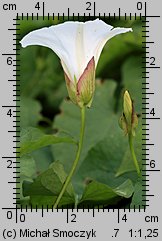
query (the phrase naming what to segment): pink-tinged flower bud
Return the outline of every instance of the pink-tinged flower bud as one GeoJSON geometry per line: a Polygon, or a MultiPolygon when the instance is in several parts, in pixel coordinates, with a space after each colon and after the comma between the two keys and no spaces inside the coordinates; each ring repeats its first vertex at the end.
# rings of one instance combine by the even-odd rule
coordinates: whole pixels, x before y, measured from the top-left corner
{"type": "Polygon", "coordinates": [[[95,89],[95,66],[94,57],[92,57],[80,78],[79,79],[77,83],[77,81],[73,83],[68,77],[65,72],[65,78],[68,91],[70,99],[76,104],[80,106],[81,107],[86,106],[90,107],[90,106],[92,102],[95,89]]]}

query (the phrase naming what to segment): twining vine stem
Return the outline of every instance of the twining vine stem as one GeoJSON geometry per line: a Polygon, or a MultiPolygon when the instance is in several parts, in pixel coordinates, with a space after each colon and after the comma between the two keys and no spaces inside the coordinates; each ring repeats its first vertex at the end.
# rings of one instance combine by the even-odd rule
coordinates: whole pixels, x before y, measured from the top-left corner
{"type": "Polygon", "coordinates": [[[70,182],[75,171],[79,160],[80,158],[82,148],[83,144],[84,133],[85,129],[85,107],[82,107],[81,110],[81,122],[80,137],[78,145],[78,149],[76,155],[76,157],[74,161],[71,169],[69,174],[66,179],[59,194],[53,207],[55,208],[53,209],[56,209],[63,195],[66,190],[67,187],[70,182]]]}

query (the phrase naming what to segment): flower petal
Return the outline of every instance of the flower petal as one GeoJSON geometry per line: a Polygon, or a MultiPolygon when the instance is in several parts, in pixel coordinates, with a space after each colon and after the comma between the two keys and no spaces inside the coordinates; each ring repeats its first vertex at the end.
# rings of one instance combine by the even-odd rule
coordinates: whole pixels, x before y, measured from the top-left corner
{"type": "Polygon", "coordinates": [[[94,21],[90,21],[86,22],[85,26],[84,35],[84,42],[86,55],[86,59],[87,63],[92,57],[93,56],[95,57],[95,61],[96,67],[102,50],[107,41],[113,37],[119,34],[128,32],[133,30],[130,28],[113,28],[113,26],[107,24],[101,20],[97,19],[94,21]]]}
{"type": "Polygon", "coordinates": [[[52,49],[58,56],[61,60],[64,70],[69,76],[70,80],[71,78],[73,79],[74,74],[73,65],[71,65],[71,58],[74,58],[73,57],[73,53],[72,48],[73,50],[74,40],[76,35],[76,31],[77,25],[73,25],[73,26],[67,22],[68,23],[61,24],[47,28],[44,28],[33,31],[26,35],[20,42],[22,45],[22,47],[24,47],[32,45],[38,45],[47,47],[52,49]],[[69,52],[72,51],[71,53],[71,57],[70,59],[69,52]]]}

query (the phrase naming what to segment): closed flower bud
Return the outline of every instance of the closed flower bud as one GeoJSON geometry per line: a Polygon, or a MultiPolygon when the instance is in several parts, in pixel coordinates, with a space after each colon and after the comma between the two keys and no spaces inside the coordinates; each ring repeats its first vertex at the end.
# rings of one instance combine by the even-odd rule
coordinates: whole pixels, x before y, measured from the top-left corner
{"type": "Polygon", "coordinates": [[[129,134],[131,133],[134,137],[135,133],[135,128],[137,127],[138,123],[138,119],[137,115],[134,111],[134,108],[132,100],[128,91],[126,90],[124,94],[123,107],[123,113],[119,121],[119,126],[120,124],[121,130],[122,128],[125,134],[129,134]]]}
{"type": "Polygon", "coordinates": [[[130,96],[128,91],[126,90],[124,94],[123,108],[123,112],[128,125],[131,125],[132,119],[133,108],[133,104],[130,96]]]}

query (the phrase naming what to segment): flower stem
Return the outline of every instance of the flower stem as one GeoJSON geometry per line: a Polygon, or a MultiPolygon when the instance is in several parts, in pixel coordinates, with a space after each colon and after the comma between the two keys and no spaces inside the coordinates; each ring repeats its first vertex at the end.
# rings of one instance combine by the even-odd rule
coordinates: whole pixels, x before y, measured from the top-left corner
{"type": "Polygon", "coordinates": [[[72,177],[76,169],[81,153],[83,142],[84,133],[85,127],[85,107],[82,107],[81,110],[81,122],[80,137],[78,145],[78,149],[76,155],[76,157],[71,168],[70,172],[65,181],[59,194],[53,207],[54,209],[57,208],[58,205],[64,193],[65,192],[68,185],[71,180],[72,177]]]}
{"type": "Polygon", "coordinates": [[[137,173],[140,177],[141,174],[139,166],[135,153],[133,145],[133,136],[131,132],[129,135],[129,144],[131,153],[133,158],[134,164],[136,168],[137,173]]]}

